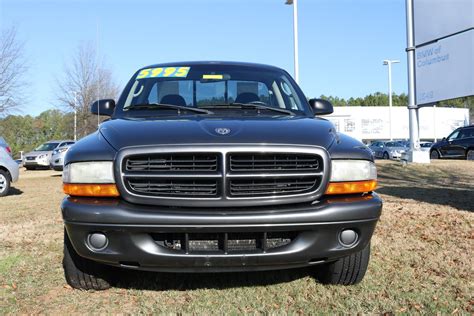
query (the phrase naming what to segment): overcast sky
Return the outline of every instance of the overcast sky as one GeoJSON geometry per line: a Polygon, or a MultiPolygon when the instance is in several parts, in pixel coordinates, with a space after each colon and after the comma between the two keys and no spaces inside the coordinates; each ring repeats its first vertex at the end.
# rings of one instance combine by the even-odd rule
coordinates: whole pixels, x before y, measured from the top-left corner
{"type": "MultiPolygon", "coordinates": [[[[284,4],[286,0],[128,0],[81,0],[68,1],[18,0],[0,0],[0,28],[17,27],[19,37],[25,44],[25,54],[31,66],[27,74],[31,86],[28,90],[29,98],[23,113],[36,115],[49,108],[60,106],[56,98],[55,79],[61,75],[64,64],[68,62],[80,43],[90,41],[105,58],[122,88],[135,70],[141,66],[162,62],[196,60],[226,60],[255,62],[276,65],[293,73],[292,7],[284,4]]],[[[383,59],[400,59],[401,63],[393,67],[393,88],[396,93],[407,92],[406,75],[405,0],[299,0],[300,83],[306,96],[333,95],[346,98],[361,96],[378,91],[387,92],[387,68],[381,64],[383,59]]]]}

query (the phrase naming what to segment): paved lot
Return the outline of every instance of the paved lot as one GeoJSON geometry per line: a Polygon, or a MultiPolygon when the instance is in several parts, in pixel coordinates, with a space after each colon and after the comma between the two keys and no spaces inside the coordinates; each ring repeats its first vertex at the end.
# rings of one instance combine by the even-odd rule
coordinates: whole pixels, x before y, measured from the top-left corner
{"type": "Polygon", "coordinates": [[[0,199],[0,313],[62,313],[66,312],[121,313],[182,312],[193,313],[216,312],[223,313],[260,312],[284,312],[299,313],[322,312],[415,312],[474,313],[474,264],[473,260],[474,222],[474,162],[460,161],[436,161],[427,167],[421,165],[404,167],[393,161],[378,161],[380,184],[378,191],[384,199],[384,211],[372,243],[372,258],[367,276],[361,284],[351,287],[323,286],[312,278],[308,269],[293,270],[288,273],[276,272],[190,275],[182,274],[123,273],[124,279],[117,288],[101,292],[89,292],[73,290],[66,285],[62,273],[62,224],[59,207],[62,197],[60,173],[49,171],[22,171],[20,181],[14,185],[13,195],[0,199]]]}

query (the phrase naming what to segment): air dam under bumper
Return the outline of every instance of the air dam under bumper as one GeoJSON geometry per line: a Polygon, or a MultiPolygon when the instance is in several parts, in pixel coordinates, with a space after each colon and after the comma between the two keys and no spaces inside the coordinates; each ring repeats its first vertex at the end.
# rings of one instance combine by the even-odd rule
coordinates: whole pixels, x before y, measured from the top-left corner
{"type": "Polygon", "coordinates": [[[68,235],[77,253],[84,257],[110,265],[143,270],[177,272],[216,272],[268,270],[301,267],[331,261],[362,249],[370,240],[381,213],[382,200],[374,193],[363,197],[342,197],[327,199],[313,205],[304,204],[238,209],[172,208],[157,206],[134,205],[120,200],[94,199],[66,197],[62,204],[62,213],[68,235]],[[254,249],[240,249],[238,244],[231,249],[222,250],[222,240],[216,241],[214,250],[190,249],[189,245],[194,236],[225,236],[225,244],[234,236],[240,236],[244,239],[257,235],[255,242],[246,242],[245,245],[253,245],[254,249]],[[90,243],[90,233],[104,233],[107,238],[107,245],[101,250],[94,250],[90,243]],[[353,230],[357,233],[357,241],[347,247],[341,243],[340,233],[348,229],[353,230]],[[286,243],[271,247],[265,241],[259,242],[259,237],[281,236],[292,236],[286,239],[286,243]],[[181,245],[166,245],[158,236],[187,236],[185,241],[181,240],[181,245]]]}

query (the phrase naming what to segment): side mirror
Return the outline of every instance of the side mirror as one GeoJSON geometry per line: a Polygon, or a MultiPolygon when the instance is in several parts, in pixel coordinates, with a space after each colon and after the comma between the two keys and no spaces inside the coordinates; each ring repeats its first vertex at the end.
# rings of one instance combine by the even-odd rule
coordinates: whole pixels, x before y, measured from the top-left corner
{"type": "Polygon", "coordinates": [[[309,99],[309,104],[313,111],[314,115],[324,115],[333,113],[333,107],[331,103],[329,101],[321,99],[309,99]]]}
{"type": "Polygon", "coordinates": [[[110,116],[113,114],[115,107],[115,101],[112,99],[103,99],[92,102],[90,110],[92,114],[94,114],[104,116],[110,116]]]}
{"type": "Polygon", "coordinates": [[[446,137],[444,137],[443,136],[442,141],[446,141],[446,137]]]}

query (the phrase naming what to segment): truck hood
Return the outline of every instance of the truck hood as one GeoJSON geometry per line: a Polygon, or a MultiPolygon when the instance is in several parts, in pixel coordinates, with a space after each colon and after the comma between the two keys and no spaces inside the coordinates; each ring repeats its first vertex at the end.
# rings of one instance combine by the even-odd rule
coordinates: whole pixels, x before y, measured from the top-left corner
{"type": "Polygon", "coordinates": [[[23,155],[26,157],[36,157],[41,155],[44,154],[50,155],[53,152],[51,151],[33,151],[29,152],[23,155]]]}
{"type": "Polygon", "coordinates": [[[138,146],[148,146],[168,144],[208,144],[225,143],[230,144],[234,143],[245,144],[271,144],[314,145],[328,148],[334,141],[336,137],[333,126],[329,121],[318,118],[297,117],[285,118],[258,117],[246,118],[227,118],[217,117],[209,118],[193,118],[153,119],[115,119],[102,123],[99,130],[103,137],[117,150],[127,147],[138,146]]]}

